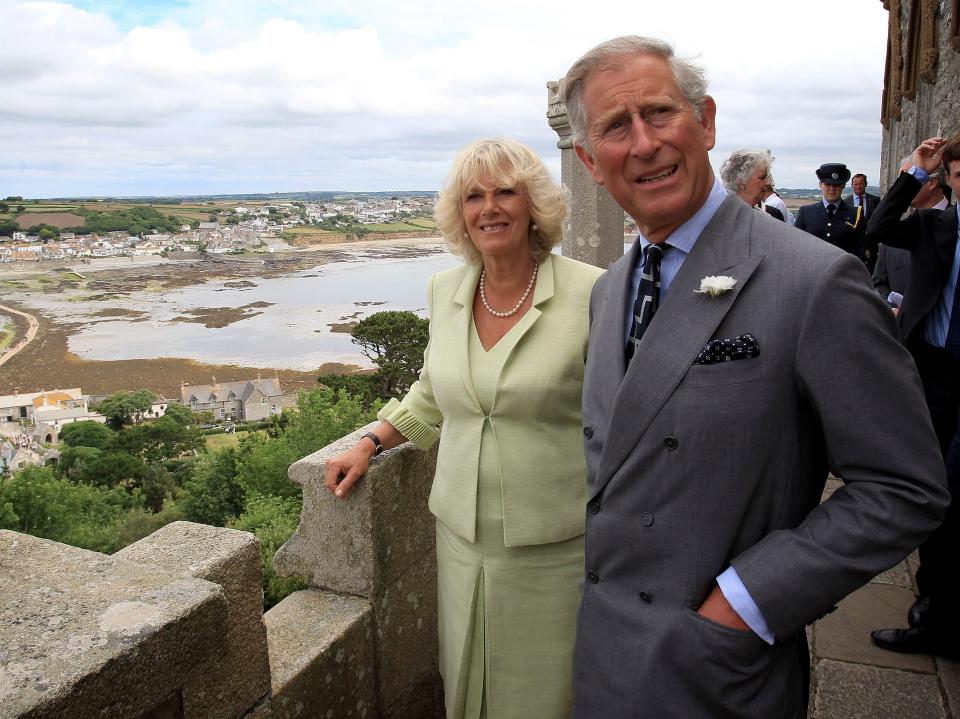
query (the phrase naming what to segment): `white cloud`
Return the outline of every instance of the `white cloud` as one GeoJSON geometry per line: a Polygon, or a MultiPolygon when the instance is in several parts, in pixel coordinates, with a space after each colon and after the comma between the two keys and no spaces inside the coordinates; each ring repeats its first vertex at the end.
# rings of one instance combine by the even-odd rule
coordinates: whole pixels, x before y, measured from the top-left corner
{"type": "Polygon", "coordinates": [[[0,0],[6,39],[0,50],[0,93],[0,194],[43,196],[90,194],[161,194],[322,189],[435,189],[453,152],[477,136],[502,134],[530,143],[556,168],[556,137],[546,123],[546,81],[559,77],[576,57],[598,41],[627,31],[673,40],[680,55],[701,55],[719,106],[719,138],[713,164],[735,147],[770,147],[777,156],[775,170],[780,186],[812,186],[812,169],[825,161],[843,161],[876,177],[879,166],[879,111],[887,14],[875,0],[795,3],[693,1],[674,3],[614,0],[595,8],[580,2],[549,5],[520,0],[499,7],[423,0],[411,3],[380,0],[329,0],[325,2],[196,0],[162,9],[115,1],[75,0],[79,5],[0,0]],[[823,28],[826,12],[843,34],[823,28]]]}

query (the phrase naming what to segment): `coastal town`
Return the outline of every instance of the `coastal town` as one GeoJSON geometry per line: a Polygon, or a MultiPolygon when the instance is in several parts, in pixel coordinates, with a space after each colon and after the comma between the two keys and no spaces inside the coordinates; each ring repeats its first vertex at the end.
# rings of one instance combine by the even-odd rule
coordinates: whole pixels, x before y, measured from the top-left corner
{"type": "MultiPolygon", "coordinates": [[[[90,421],[106,425],[108,418],[93,408],[107,396],[85,394],[80,387],[0,395],[0,478],[26,466],[43,466],[59,462],[59,436],[63,427],[74,422],[90,421]]],[[[280,414],[283,408],[296,405],[296,394],[283,394],[278,377],[262,378],[258,375],[255,379],[220,383],[214,377],[209,384],[197,385],[181,384],[179,398],[154,397],[149,406],[132,418],[135,423],[163,417],[171,404],[181,404],[197,416],[206,418],[205,428],[231,433],[246,423],[261,421],[280,414]]]]}
{"type": "MultiPolygon", "coordinates": [[[[172,253],[197,252],[215,255],[284,250],[297,241],[297,229],[324,231],[337,235],[359,237],[374,228],[403,229],[389,225],[405,219],[429,217],[433,211],[434,196],[424,194],[419,196],[346,198],[322,202],[289,201],[269,204],[240,202],[232,206],[216,205],[210,207],[207,219],[182,224],[174,231],[133,233],[128,230],[91,232],[59,222],[62,227],[52,224],[52,213],[40,212],[20,215],[17,220],[22,230],[14,230],[8,235],[0,234],[0,263],[15,263],[128,256],[167,255],[172,253]]],[[[174,216],[178,216],[176,205],[162,207],[174,216]]]]}

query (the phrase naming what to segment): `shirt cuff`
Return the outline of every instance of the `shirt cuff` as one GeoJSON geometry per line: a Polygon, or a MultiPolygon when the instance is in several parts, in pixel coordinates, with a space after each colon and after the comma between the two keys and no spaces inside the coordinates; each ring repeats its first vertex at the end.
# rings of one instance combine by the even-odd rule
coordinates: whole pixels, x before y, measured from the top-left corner
{"type": "Polygon", "coordinates": [[[926,183],[929,179],[929,174],[924,170],[916,165],[912,165],[907,171],[907,173],[915,177],[921,184],[926,183]]]}
{"type": "Polygon", "coordinates": [[[774,644],[775,638],[766,621],[733,566],[731,565],[715,580],[727,601],[753,632],[770,645],[774,644]]]}

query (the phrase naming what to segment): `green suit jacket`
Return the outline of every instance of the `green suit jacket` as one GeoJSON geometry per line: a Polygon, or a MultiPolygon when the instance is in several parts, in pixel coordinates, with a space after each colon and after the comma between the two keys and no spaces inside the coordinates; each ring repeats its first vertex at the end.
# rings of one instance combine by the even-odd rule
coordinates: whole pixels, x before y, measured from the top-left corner
{"type": "Polygon", "coordinates": [[[429,281],[430,337],[420,378],[401,402],[393,400],[378,414],[418,446],[428,449],[440,435],[438,425],[443,422],[437,467],[429,502],[430,511],[454,531],[471,542],[475,540],[477,483],[481,439],[485,421],[490,423],[496,443],[502,493],[505,547],[559,542],[583,534],[586,493],[586,467],[582,448],[581,394],[589,330],[589,295],[601,269],[555,255],[549,255],[540,266],[532,307],[500,342],[506,342],[509,355],[499,376],[494,403],[488,415],[482,410],[473,386],[468,358],[468,342],[472,324],[472,304],[482,266],[469,264],[438,273],[429,281]]]}

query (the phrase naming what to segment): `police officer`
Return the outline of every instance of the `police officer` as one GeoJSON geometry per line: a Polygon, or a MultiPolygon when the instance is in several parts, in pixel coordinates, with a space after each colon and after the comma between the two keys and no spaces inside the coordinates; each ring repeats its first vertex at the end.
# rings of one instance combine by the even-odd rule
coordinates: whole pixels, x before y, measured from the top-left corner
{"type": "Polygon", "coordinates": [[[794,226],[826,241],[845,251],[858,256],[871,270],[876,260],[875,253],[868,249],[865,237],[866,221],[861,209],[853,206],[852,202],[845,202],[841,196],[845,185],[851,175],[850,171],[843,163],[828,163],[820,166],[816,171],[822,196],[820,201],[799,208],[794,226]]]}

